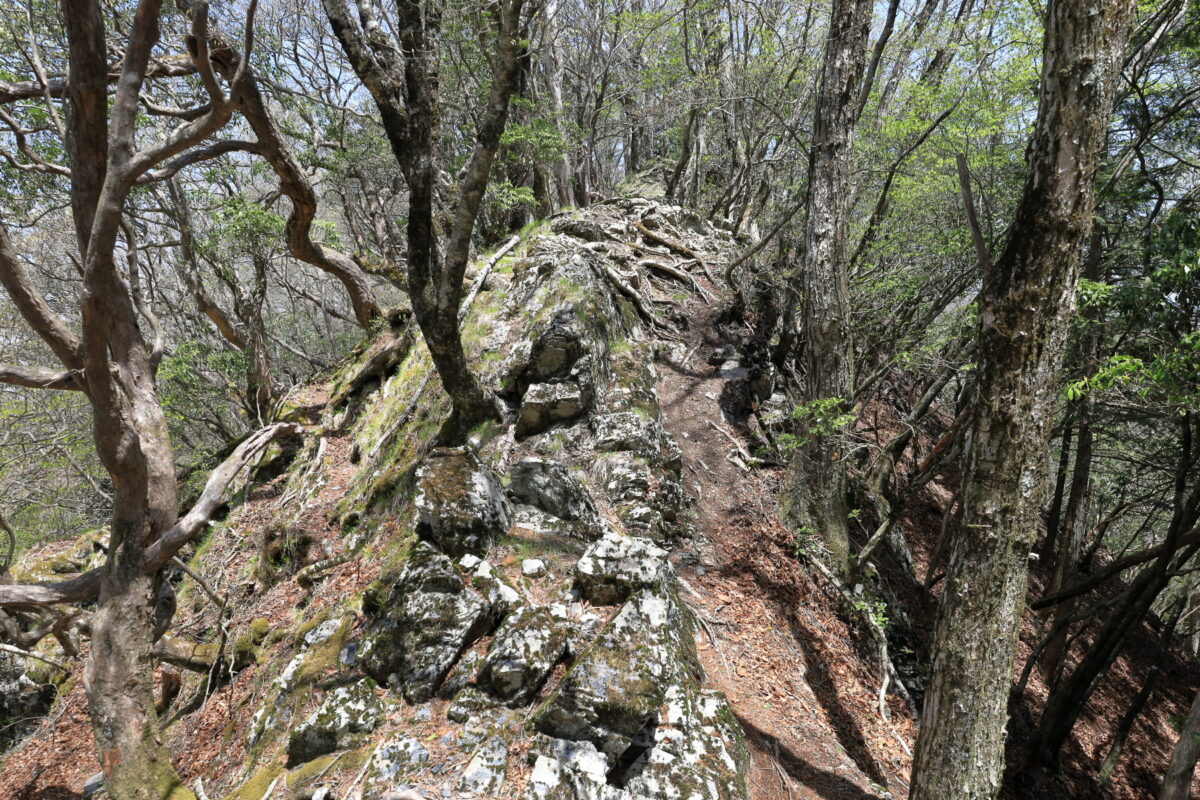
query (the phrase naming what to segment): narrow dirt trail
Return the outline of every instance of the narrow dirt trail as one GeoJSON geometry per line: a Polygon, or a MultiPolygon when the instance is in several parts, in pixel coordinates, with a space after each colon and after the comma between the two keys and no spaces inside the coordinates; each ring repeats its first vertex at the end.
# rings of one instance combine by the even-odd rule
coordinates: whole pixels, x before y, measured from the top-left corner
{"type": "Polygon", "coordinates": [[[751,796],[754,800],[867,800],[905,795],[909,761],[905,743],[912,740],[911,722],[893,714],[894,724],[879,719],[873,708],[874,677],[866,674],[851,633],[834,613],[831,601],[812,583],[792,550],[791,536],[778,522],[774,506],[783,470],[761,469],[746,471],[728,457],[737,452],[731,436],[751,450],[739,413],[745,381],[723,377],[721,367],[709,364],[710,356],[725,343],[717,327],[717,303],[706,305],[694,297],[687,309],[691,325],[684,348],[685,363],[658,362],[658,388],[666,427],[682,449],[686,490],[696,511],[697,540],[674,554],[675,566],[684,583],[684,599],[703,622],[700,655],[710,682],[725,694],[748,735],[752,755],[751,796]]]}

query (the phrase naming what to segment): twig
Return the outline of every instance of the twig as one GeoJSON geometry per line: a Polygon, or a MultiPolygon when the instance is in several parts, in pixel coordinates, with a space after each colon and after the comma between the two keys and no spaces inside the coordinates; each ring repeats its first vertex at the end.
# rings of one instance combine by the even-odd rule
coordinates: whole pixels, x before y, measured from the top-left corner
{"type": "MultiPolygon", "coordinates": [[[[354,796],[356,788],[365,776],[375,757],[381,743],[377,743],[366,760],[362,768],[347,789],[346,798],[354,796]]],[[[361,791],[358,795],[361,799],[361,791]]]]}
{"type": "Polygon", "coordinates": [[[7,644],[0,643],[0,652],[6,652],[15,655],[40,661],[61,670],[65,672],[69,672],[69,668],[65,665],[61,663],[33,652],[24,650],[7,644]]]}

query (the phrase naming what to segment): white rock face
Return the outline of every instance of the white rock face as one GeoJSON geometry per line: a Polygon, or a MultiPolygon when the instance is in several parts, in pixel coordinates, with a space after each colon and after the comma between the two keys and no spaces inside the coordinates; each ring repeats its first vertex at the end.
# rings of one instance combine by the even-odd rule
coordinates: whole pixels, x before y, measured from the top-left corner
{"type": "Polygon", "coordinates": [[[528,436],[545,430],[555,423],[576,418],[586,409],[582,390],[577,384],[569,382],[563,383],[540,383],[529,386],[523,398],[520,412],[516,425],[516,436],[521,437],[528,436]]]}
{"type": "Polygon", "coordinates": [[[532,457],[523,459],[513,466],[510,471],[511,481],[509,491],[515,500],[538,508],[562,520],[594,523],[599,519],[596,507],[585,486],[561,464],[550,459],[532,457]]]}
{"type": "Polygon", "coordinates": [[[480,671],[479,683],[491,691],[493,695],[514,705],[523,705],[534,697],[566,650],[569,632],[567,621],[557,616],[546,606],[525,606],[510,616],[496,633],[480,671]]]}
{"type": "Polygon", "coordinates": [[[507,745],[501,737],[493,736],[485,740],[478,748],[466,767],[457,784],[458,791],[471,795],[494,796],[505,780],[507,769],[507,745]]]}
{"type": "Polygon", "coordinates": [[[305,763],[326,754],[355,746],[362,737],[383,723],[384,715],[384,703],[376,696],[374,681],[363,680],[349,686],[340,687],[330,692],[317,710],[291,732],[288,742],[288,764],[295,765],[305,763]]]}
{"type": "Polygon", "coordinates": [[[648,540],[626,536],[610,528],[601,539],[590,546],[576,564],[575,571],[576,582],[586,599],[597,604],[613,604],[624,600],[637,590],[662,584],[668,573],[667,552],[648,540]]]}
{"type": "Polygon", "coordinates": [[[547,570],[546,564],[542,559],[530,559],[522,560],[522,574],[528,577],[541,577],[545,575],[547,570]]]}
{"type": "Polygon", "coordinates": [[[382,684],[398,687],[410,703],[420,703],[429,699],[464,650],[490,628],[490,606],[477,592],[466,586],[449,559],[428,542],[418,542],[404,571],[391,590],[384,607],[374,613],[359,653],[359,660],[364,670],[382,684]]]}

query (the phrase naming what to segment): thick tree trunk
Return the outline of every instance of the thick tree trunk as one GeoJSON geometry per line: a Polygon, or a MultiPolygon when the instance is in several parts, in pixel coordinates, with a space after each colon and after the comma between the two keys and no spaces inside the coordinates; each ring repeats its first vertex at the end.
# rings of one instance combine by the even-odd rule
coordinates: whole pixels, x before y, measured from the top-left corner
{"type": "Polygon", "coordinates": [[[1007,706],[1019,620],[1024,609],[1029,554],[1034,543],[1044,488],[1045,458],[1060,364],[1084,246],[1090,233],[1094,206],[1093,180],[1103,148],[1115,81],[1134,11],[1131,0],[1057,0],[1047,8],[1039,112],[1030,148],[1027,181],[1006,246],[995,264],[986,269],[980,303],[978,385],[968,439],[962,494],[963,525],[951,551],[944,594],[936,624],[931,671],[910,785],[911,800],[989,800],[998,794],[1003,770],[1007,706]]]}
{"type": "Polygon", "coordinates": [[[834,0],[816,103],[808,172],[807,218],[804,231],[804,262],[801,275],[802,321],[804,336],[804,398],[815,422],[790,467],[789,516],[793,523],[823,537],[833,569],[844,574],[850,560],[846,496],[847,480],[841,427],[828,425],[829,418],[847,412],[853,391],[853,351],[850,327],[846,245],[854,134],[858,111],[858,94],[865,65],[873,4],[868,0],[834,0]]]}

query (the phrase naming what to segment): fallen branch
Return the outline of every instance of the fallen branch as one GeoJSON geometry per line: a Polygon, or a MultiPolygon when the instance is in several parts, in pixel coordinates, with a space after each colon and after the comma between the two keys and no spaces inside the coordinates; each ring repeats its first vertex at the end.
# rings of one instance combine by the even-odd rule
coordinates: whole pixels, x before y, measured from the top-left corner
{"type": "Polygon", "coordinates": [[[620,292],[628,297],[645,320],[655,327],[662,327],[653,313],[647,307],[640,293],[624,281],[618,273],[610,266],[605,265],[604,269],[606,276],[620,292]]]}
{"type": "MultiPolygon", "coordinates": [[[[879,647],[883,677],[881,679],[880,701],[882,706],[889,680],[895,688],[896,693],[905,700],[914,718],[919,718],[919,712],[910,694],[904,685],[890,658],[887,646],[886,633],[878,623],[869,614],[858,609],[856,604],[859,599],[818,558],[805,556],[806,560],[834,587],[849,611],[856,611],[858,616],[866,625],[879,647]]],[[[881,715],[887,720],[888,716],[881,710],[881,715]]]]}
{"type": "Polygon", "coordinates": [[[61,670],[65,672],[69,672],[69,668],[65,665],[59,662],[30,651],[23,650],[19,648],[9,645],[0,643],[0,652],[5,652],[14,655],[35,660],[40,661],[61,670]]]}
{"type": "Polygon", "coordinates": [[[460,307],[458,315],[458,321],[461,326],[468,311],[485,282],[495,264],[516,246],[520,241],[520,235],[513,235],[507,242],[494,252],[481,268],[480,273],[460,307]]]}
{"type": "Polygon", "coordinates": [[[677,241],[662,235],[650,229],[640,222],[635,222],[634,227],[646,240],[651,241],[664,246],[678,254],[703,264],[703,259],[694,251],[677,241]]]}

